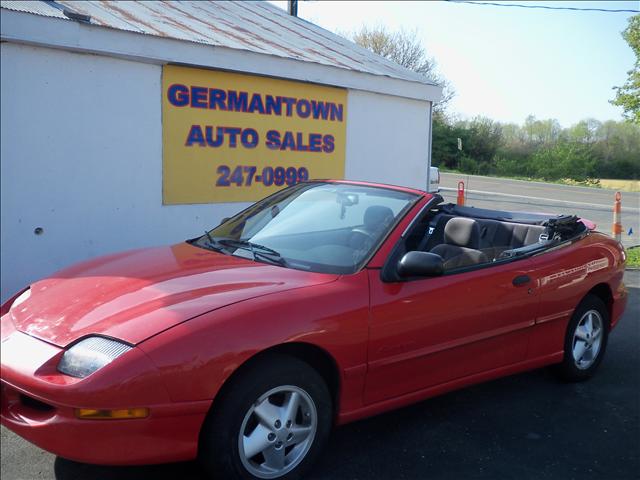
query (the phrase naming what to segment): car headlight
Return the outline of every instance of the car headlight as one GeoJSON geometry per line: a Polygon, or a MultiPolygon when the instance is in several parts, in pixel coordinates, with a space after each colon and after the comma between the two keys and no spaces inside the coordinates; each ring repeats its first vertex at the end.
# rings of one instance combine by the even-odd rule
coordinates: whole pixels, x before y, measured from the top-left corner
{"type": "Polygon", "coordinates": [[[97,336],[93,337],[89,337],[75,344],[64,353],[58,365],[58,371],[70,376],[80,378],[84,378],[107,365],[128,351],[132,349],[131,346],[119,341],[97,336]]]}

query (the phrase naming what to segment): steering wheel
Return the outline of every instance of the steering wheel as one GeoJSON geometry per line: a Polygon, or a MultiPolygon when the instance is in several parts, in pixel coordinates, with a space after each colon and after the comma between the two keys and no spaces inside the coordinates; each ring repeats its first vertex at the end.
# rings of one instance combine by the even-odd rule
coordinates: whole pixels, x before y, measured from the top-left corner
{"type": "Polygon", "coordinates": [[[351,234],[358,234],[365,238],[363,243],[367,243],[372,244],[375,242],[375,238],[373,234],[362,228],[354,228],[351,230],[351,234]]]}

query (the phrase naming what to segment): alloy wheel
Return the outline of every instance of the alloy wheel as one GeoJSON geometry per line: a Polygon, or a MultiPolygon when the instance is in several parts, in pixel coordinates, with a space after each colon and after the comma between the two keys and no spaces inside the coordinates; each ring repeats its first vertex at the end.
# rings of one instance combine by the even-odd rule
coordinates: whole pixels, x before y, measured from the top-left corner
{"type": "Polygon", "coordinates": [[[589,368],[596,360],[601,349],[603,329],[603,322],[601,314],[596,310],[589,310],[583,314],[577,325],[574,334],[572,347],[574,363],[578,369],[585,370],[589,368]]]}
{"type": "Polygon", "coordinates": [[[260,396],[252,405],[245,415],[240,430],[238,441],[239,452],[242,465],[254,476],[267,479],[278,478],[292,470],[302,462],[313,443],[317,429],[318,417],[316,407],[310,395],[299,387],[287,385],[274,388],[260,396]]]}

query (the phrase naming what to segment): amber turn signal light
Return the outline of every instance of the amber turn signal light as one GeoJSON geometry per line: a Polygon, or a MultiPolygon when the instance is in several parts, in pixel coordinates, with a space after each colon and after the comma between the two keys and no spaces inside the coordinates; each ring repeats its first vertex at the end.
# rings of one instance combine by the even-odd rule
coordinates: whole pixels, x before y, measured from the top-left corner
{"type": "Polygon", "coordinates": [[[117,409],[113,410],[95,409],[76,409],[75,412],[77,418],[82,419],[103,420],[116,419],[126,419],[145,418],[149,416],[149,408],[131,408],[129,409],[117,409]]]}

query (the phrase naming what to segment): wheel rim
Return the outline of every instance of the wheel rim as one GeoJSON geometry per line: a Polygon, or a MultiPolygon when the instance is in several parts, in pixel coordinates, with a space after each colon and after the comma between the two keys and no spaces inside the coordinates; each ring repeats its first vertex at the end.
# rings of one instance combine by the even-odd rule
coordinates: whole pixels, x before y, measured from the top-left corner
{"type": "Polygon", "coordinates": [[[277,478],[286,474],[302,462],[312,445],[317,429],[317,410],[314,401],[307,392],[295,386],[286,385],[274,388],[259,397],[252,405],[245,415],[241,427],[238,440],[239,453],[242,464],[253,475],[260,478],[277,478]]]}
{"type": "Polygon", "coordinates": [[[601,349],[603,330],[603,323],[601,314],[595,310],[590,310],[583,314],[574,331],[573,344],[573,356],[574,362],[577,368],[582,370],[587,369],[595,362],[601,349]]]}

